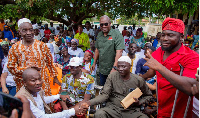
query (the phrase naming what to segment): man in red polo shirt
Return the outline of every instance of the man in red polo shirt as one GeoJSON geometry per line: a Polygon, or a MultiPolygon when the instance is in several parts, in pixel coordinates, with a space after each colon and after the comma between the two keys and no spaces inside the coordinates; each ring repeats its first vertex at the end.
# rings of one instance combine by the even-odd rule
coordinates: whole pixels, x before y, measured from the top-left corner
{"type": "MultiPolygon", "coordinates": [[[[158,118],[162,118],[169,117],[171,116],[172,108],[174,103],[175,95],[177,88],[179,92],[174,113],[173,118],[183,118],[184,114],[187,104],[188,97],[193,95],[192,94],[191,87],[195,85],[197,83],[195,79],[195,75],[199,66],[199,56],[198,54],[182,44],[180,40],[183,38],[183,35],[185,27],[183,21],[178,19],[170,18],[166,18],[163,23],[162,26],[162,34],[160,39],[161,41],[161,47],[160,47],[151,55],[148,51],[146,57],[148,58],[144,58],[148,61],[143,65],[145,66],[149,66],[150,68],[148,72],[141,76],[146,79],[146,78],[153,77],[156,72],[157,77],[158,91],[158,118]],[[181,68],[179,65],[180,63],[184,68],[182,76],[180,76],[180,72],[181,68]]],[[[193,101],[191,100],[187,114],[187,118],[191,118],[192,116],[192,105],[193,101]]]]}
{"type": "Polygon", "coordinates": [[[48,25],[49,24],[45,24],[45,29],[44,33],[46,38],[49,40],[51,32],[51,30],[49,30],[48,25]]]}

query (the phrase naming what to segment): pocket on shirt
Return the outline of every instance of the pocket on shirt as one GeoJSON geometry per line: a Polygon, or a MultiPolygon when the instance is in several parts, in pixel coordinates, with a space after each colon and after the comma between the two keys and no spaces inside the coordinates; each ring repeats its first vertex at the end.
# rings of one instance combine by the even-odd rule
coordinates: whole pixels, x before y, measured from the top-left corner
{"type": "Polygon", "coordinates": [[[166,67],[171,71],[177,74],[179,74],[181,69],[179,63],[177,64],[168,64],[166,67]]]}

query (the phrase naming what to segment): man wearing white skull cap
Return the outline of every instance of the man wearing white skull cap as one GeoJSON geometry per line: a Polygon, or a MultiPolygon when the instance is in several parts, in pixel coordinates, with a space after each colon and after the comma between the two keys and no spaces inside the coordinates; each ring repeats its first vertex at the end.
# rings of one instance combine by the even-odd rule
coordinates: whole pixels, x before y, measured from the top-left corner
{"type": "Polygon", "coordinates": [[[119,71],[116,71],[109,74],[103,89],[99,95],[93,99],[90,100],[84,103],[82,103],[82,107],[84,108],[90,106],[90,105],[94,105],[105,102],[107,101],[106,106],[96,111],[95,115],[94,113],[95,118],[130,118],[134,117],[141,118],[148,118],[148,116],[147,116],[141,112],[140,113],[140,108],[145,102],[149,101],[152,95],[152,94],[143,78],[135,74],[130,73],[131,63],[131,59],[127,56],[121,56],[118,60],[118,65],[114,68],[119,71]],[[135,102],[127,108],[125,110],[123,107],[120,103],[129,93],[136,89],[137,88],[139,88],[143,94],[141,95],[139,99],[134,98],[132,99],[135,99],[135,102]]]}
{"type": "Polygon", "coordinates": [[[23,85],[22,74],[23,72],[26,68],[35,67],[41,68],[40,73],[44,83],[43,82],[42,88],[44,89],[45,95],[51,95],[51,92],[49,78],[47,70],[48,69],[50,76],[54,78],[54,83],[61,84],[58,80],[57,77],[57,73],[56,69],[53,65],[52,57],[48,47],[42,42],[41,42],[36,39],[34,39],[34,30],[30,20],[26,18],[23,18],[18,21],[19,32],[20,36],[21,34],[22,40],[14,44],[11,48],[9,52],[8,59],[8,63],[7,65],[9,72],[15,76],[16,88],[18,92],[23,85]]]}

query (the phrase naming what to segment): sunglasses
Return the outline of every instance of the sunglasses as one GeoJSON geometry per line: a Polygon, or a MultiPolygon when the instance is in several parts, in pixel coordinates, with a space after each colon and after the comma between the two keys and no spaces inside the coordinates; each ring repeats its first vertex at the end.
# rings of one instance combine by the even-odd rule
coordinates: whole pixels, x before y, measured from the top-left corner
{"type": "Polygon", "coordinates": [[[100,26],[103,27],[103,25],[108,26],[108,23],[101,23],[100,26]]]}

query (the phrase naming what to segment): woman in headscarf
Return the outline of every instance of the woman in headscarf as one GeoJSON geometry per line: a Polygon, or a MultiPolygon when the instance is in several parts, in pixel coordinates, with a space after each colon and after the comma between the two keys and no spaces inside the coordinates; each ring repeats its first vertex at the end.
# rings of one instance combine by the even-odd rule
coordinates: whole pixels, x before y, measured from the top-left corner
{"type": "Polygon", "coordinates": [[[62,44],[59,48],[59,49],[61,52],[61,57],[56,60],[56,64],[57,63],[63,66],[62,71],[62,76],[63,76],[70,73],[68,65],[70,61],[71,58],[76,57],[74,55],[70,55],[68,52],[68,48],[67,45],[62,44]]]}
{"type": "Polygon", "coordinates": [[[138,46],[142,48],[144,47],[144,43],[145,43],[144,37],[142,37],[142,29],[140,28],[138,28],[136,32],[136,36],[133,37],[131,41],[131,43],[136,43],[137,45],[138,46]]]}

